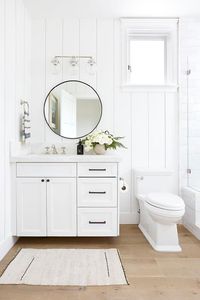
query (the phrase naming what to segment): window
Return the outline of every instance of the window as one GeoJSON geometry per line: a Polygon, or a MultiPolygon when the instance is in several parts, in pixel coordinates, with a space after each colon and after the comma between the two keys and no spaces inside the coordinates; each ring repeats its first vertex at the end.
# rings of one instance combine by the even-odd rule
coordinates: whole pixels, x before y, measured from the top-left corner
{"type": "Polygon", "coordinates": [[[122,29],[122,86],[136,87],[141,86],[149,87],[153,86],[164,87],[172,86],[177,87],[177,44],[177,30],[178,19],[168,18],[170,19],[148,19],[142,18],[140,19],[121,19],[122,29]]]}
{"type": "Polygon", "coordinates": [[[161,85],[165,84],[166,63],[165,62],[165,39],[161,38],[145,37],[137,38],[131,37],[129,45],[129,63],[130,61],[129,67],[129,79],[130,83],[138,85],[157,85],[157,84],[161,85]]]}

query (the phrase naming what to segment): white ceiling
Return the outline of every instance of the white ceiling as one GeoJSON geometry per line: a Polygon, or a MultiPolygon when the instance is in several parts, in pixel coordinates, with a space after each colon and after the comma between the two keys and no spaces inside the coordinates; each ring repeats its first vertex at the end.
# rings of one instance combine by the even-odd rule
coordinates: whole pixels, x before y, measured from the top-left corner
{"type": "Polygon", "coordinates": [[[33,17],[99,17],[113,17],[144,16],[142,17],[150,16],[154,17],[158,16],[163,17],[171,16],[182,17],[180,16],[190,17],[194,16],[196,17],[200,17],[200,0],[24,0],[25,5],[28,9],[33,17]]]}

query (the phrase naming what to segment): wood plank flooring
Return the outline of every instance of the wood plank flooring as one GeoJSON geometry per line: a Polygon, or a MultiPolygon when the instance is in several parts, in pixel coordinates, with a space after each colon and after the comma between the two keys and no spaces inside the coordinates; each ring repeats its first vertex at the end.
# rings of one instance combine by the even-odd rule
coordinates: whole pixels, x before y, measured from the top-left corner
{"type": "Polygon", "coordinates": [[[136,225],[121,225],[121,236],[117,238],[21,238],[4,259],[0,263],[0,271],[6,266],[16,252],[18,248],[24,247],[31,248],[118,248],[120,252],[122,260],[130,285],[128,286],[73,287],[31,286],[11,285],[0,285],[0,300],[87,300],[170,300],[187,300],[200,299],[200,242],[186,230],[183,226],[179,226],[179,235],[181,244],[183,251],[179,253],[160,253],[153,250],[144,237],[136,225]]]}

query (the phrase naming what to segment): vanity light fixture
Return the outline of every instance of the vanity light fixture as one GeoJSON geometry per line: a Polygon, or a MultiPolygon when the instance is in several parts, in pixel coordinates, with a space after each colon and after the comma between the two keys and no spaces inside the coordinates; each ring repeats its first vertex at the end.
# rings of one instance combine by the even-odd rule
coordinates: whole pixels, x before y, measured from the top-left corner
{"type": "Polygon", "coordinates": [[[69,63],[70,63],[73,68],[77,68],[79,63],[80,59],[86,59],[87,61],[87,66],[86,64],[87,70],[87,72],[91,75],[93,75],[95,73],[95,69],[94,67],[96,63],[93,57],[91,56],[65,56],[55,55],[51,61],[51,62],[56,70],[57,69],[61,62],[60,63],[60,59],[70,59],[69,63]]]}

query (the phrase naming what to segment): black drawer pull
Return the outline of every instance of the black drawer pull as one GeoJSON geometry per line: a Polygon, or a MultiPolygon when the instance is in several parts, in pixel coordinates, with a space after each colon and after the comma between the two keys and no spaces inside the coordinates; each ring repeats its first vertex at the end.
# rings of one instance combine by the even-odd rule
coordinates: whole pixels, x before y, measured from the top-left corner
{"type": "Polygon", "coordinates": [[[89,171],[106,171],[106,168],[96,168],[98,169],[93,168],[89,168],[89,171]]]}
{"type": "Polygon", "coordinates": [[[44,182],[44,179],[41,179],[41,182],[44,182]]]}
{"type": "Polygon", "coordinates": [[[49,178],[48,180],[47,178],[46,182],[50,182],[49,178]]]}
{"type": "Polygon", "coordinates": [[[106,191],[89,191],[89,194],[106,194],[106,191]]]}
{"type": "Polygon", "coordinates": [[[106,221],[100,221],[92,222],[94,221],[89,221],[89,224],[106,224],[106,221]]]}

